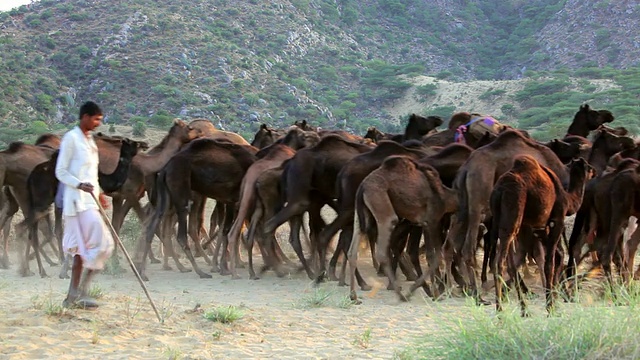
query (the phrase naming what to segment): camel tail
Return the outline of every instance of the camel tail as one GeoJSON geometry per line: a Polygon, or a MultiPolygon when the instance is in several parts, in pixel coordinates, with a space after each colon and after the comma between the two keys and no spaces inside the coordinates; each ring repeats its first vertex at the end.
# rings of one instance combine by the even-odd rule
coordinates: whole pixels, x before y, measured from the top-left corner
{"type": "Polygon", "coordinates": [[[151,243],[156,230],[162,218],[169,208],[170,200],[170,196],[168,188],[166,184],[166,173],[162,171],[156,175],[155,184],[151,192],[152,194],[151,198],[155,199],[155,205],[151,207],[152,209],[149,223],[146,230],[146,242],[151,243]]]}

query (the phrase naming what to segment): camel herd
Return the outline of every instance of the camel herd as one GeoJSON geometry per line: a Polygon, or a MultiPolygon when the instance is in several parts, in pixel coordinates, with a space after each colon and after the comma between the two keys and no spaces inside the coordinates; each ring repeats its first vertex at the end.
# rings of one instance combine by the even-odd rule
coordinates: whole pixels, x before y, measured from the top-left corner
{"type": "MultiPolygon", "coordinates": [[[[455,282],[479,303],[488,303],[480,296],[476,277],[478,249],[483,248],[482,283],[487,285],[487,267],[493,274],[498,307],[500,311],[504,285],[516,287],[524,315],[526,307],[521,293],[529,291],[518,269],[529,259],[537,265],[550,310],[553,305],[554,293],[560,284],[575,278],[577,266],[590,254],[594,267],[601,265],[609,281],[614,281],[611,262],[623,280],[630,281],[640,234],[634,230],[639,211],[640,147],[623,129],[606,126],[615,119],[608,110],[595,110],[584,104],[577,111],[565,137],[545,143],[534,140],[524,131],[498,124],[495,131],[467,131],[481,116],[464,112],[454,114],[443,131],[436,129],[444,123],[441,117],[410,115],[404,134],[387,134],[372,128],[362,137],[339,130],[315,129],[305,121],[294,123],[289,129],[274,129],[262,124],[251,144],[235,133],[218,130],[206,118],[186,122],[177,119],[160,143],[155,146],[121,137],[95,134],[100,156],[100,186],[112,200],[114,229],[119,233],[126,215],[132,208],[145,228],[135,250],[135,266],[146,281],[145,263],[159,263],[150,246],[156,236],[162,242],[164,270],[170,270],[169,257],[181,272],[195,271],[202,279],[213,277],[194,260],[201,256],[214,272],[239,278],[237,267],[247,266],[252,280],[269,269],[284,277],[288,266],[298,266],[314,281],[335,280],[345,286],[348,262],[351,298],[357,302],[356,284],[364,291],[371,289],[358,270],[357,258],[361,240],[367,238],[375,269],[389,280],[388,288],[405,301],[419,287],[436,300],[455,282]],[[290,226],[289,240],[300,263],[285,256],[274,233],[285,222],[290,226]],[[203,220],[207,198],[216,200],[207,232],[203,220]],[[414,284],[404,294],[397,281],[397,267],[414,284]],[[258,245],[264,264],[257,275],[253,265],[253,246],[258,245]],[[182,265],[173,245],[174,234],[192,268],[182,265]],[[327,225],[320,212],[327,204],[338,215],[327,225]],[[575,214],[577,218],[567,241],[564,217],[575,214]],[[304,251],[300,230],[308,239],[308,251],[304,251]],[[426,255],[426,270],[421,266],[420,254],[426,255]],[[248,264],[241,261],[242,249],[246,250],[248,264]],[[308,235],[304,229],[305,212],[308,216],[308,235]],[[342,266],[339,276],[335,272],[341,258],[342,266]],[[149,202],[143,207],[140,201],[145,195],[149,202]],[[336,236],[335,251],[328,253],[336,236]]],[[[0,267],[8,268],[8,237],[12,217],[20,209],[26,219],[17,226],[26,237],[19,273],[30,276],[29,261],[35,257],[41,276],[46,276],[40,257],[55,265],[44,249],[47,242],[66,265],[60,244],[61,232],[60,209],[54,206],[54,222],[49,217],[59,184],[54,175],[59,136],[45,133],[34,145],[16,142],[0,153],[1,223],[4,244],[0,267]],[[46,240],[39,242],[39,231],[46,240]]],[[[67,277],[67,267],[62,265],[59,277],[67,277]]]]}

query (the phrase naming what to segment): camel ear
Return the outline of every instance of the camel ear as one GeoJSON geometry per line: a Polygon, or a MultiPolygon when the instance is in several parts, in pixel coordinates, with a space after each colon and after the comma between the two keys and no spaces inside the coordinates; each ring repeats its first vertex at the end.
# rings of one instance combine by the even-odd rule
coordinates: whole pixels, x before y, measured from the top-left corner
{"type": "Polygon", "coordinates": [[[260,129],[265,130],[267,130],[267,125],[263,123],[262,125],[261,123],[260,129]]]}

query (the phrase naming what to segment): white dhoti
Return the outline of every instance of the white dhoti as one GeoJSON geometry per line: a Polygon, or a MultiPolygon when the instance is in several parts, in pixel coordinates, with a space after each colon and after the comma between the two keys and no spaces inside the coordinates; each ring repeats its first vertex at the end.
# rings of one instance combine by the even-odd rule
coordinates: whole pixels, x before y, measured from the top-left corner
{"type": "Polygon", "coordinates": [[[83,261],[83,267],[92,270],[100,270],[104,268],[106,260],[110,257],[114,249],[114,241],[99,212],[97,209],[88,209],[78,213],[74,216],[64,216],[64,223],[63,248],[65,253],[72,255],[80,255],[83,261]]]}

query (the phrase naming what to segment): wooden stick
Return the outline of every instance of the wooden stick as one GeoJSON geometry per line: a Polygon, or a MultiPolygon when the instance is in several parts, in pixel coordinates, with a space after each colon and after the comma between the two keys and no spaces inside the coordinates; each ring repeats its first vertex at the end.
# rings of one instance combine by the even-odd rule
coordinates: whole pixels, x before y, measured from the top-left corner
{"type": "Polygon", "coordinates": [[[109,227],[112,235],[117,244],[119,245],[127,260],[131,268],[138,280],[154,311],[160,323],[164,323],[158,311],[154,302],[151,297],[145,284],[135,266],[132,260],[125,247],[112,225],[106,213],[102,207],[100,203],[93,192],[90,193],[96,203],[104,221],[109,227]]]}

